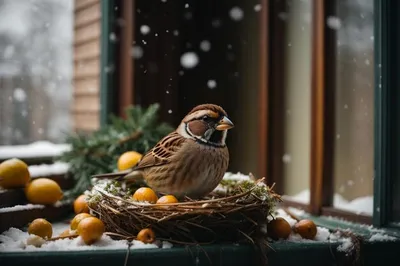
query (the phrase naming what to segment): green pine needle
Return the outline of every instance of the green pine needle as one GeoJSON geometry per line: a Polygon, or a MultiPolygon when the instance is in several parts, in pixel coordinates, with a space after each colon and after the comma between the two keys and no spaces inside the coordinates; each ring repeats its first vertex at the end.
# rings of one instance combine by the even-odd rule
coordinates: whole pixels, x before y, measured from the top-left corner
{"type": "Polygon", "coordinates": [[[57,160],[66,162],[70,164],[69,172],[75,180],[75,185],[71,190],[65,191],[65,198],[70,199],[75,198],[86,190],[90,188],[92,175],[117,171],[117,161],[120,155],[127,151],[133,150],[143,154],[151,148],[163,137],[174,130],[170,125],[158,121],[159,104],[153,104],[146,108],[138,106],[131,106],[125,109],[126,119],[112,115],[110,117],[109,124],[89,134],[79,133],[75,133],[67,136],[66,143],[71,145],[71,150],[62,154],[57,160]]]}

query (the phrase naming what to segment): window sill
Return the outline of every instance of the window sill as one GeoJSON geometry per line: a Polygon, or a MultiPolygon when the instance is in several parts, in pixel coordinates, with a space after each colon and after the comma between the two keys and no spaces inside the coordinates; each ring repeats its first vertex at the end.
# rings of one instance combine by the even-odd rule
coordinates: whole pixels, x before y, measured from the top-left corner
{"type": "MultiPolygon", "coordinates": [[[[248,265],[256,265],[257,254],[252,247],[248,246],[222,245],[211,245],[201,248],[195,247],[187,248],[157,249],[151,249],[131,250],[127,265],[172,265],[176,266],[185,265],[211,265],[209,259],[215,265],[227,265],[231,266],[248,265]]],[[[45,252],[26,252],[4,253],[0,254],[0,260],[2,265],[50,265],[56,264],[60,266],[73,264],[86,265],[124,265],[126,250],[113,250],[99,251],[85,251],[73,252],[69,251],[45,252]]],[[[272,249],[268,252],[268,265],[272,266],[275,265],[283,266],[290,265],[345,265],[351,258],[344,253],[337,251],[338,244],[326,243],[312,243],[278,242],[270,244],[272,249]]],[[[400,241],[393,241],[389,242],[381,242],[365,243],[362,247],[362,254],[361,258],[365,266],[372,265],[380,265],[384,259],[386,265],[393,265],[397,265],[397,253],[400,247],[400,241]]]]}

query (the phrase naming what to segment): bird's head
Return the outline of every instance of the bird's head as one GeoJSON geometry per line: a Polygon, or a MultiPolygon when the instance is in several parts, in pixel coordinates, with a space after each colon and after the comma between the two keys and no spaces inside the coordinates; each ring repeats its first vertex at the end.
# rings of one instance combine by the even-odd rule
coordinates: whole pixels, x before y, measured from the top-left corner
{"type": "Polygon", "coordinates": [[[225,142],[227,135],[228,130],[234,127],[233,123],[229,119],[225,110],[221,107],[217,105],[211,104],[203,104],[195,107],[184,117],[182,121],[177,130],[178,133],[187,138],[191,138],[203,143],[215,146],[221,147],[225,146],[225,142]]]}

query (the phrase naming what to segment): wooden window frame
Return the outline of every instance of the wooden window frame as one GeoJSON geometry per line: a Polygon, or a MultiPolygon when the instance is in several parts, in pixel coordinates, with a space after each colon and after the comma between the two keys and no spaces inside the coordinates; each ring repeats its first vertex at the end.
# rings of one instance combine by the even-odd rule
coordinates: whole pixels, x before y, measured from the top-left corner
{"type": "MultiPolygon", "coordinates": [[[[374,0],[375,26],[375,134],[375,145],[374,212],[372,216],[357,214],[332,207],[333,197],[334,113],[335,73],[335,54],[336,40],[335,31],[328,28],[325,22],[327,17],[334,15],[336,1],[320,0],[312,0],[312,53],[311,100],[311,151],[310,174],[310,204],[305,204],[285,199],[283,205],[304,209],[313,215],[334,216],[365,224],[373,224],[377,226],[391,226],[388,219],[389,212],[388,191],[393,181],[389,179],[392,173],[398,176],[400,169],[395,169],[394,155],[390,148],[395,142],[391,131],[393,120],[388,119],[390,113],[399,112],[390,100],[396,96],[394,88],[400,83],[395,73],[395,56],[388,56],[398,53],[389,40],[389,35],[395,35],[394,28],[389,26],[395,18],[399,5],[393,0],[374,0]]],[[[266,178],[269,185],[275,184],[275,188],[278,193],[283,193],[283,172],[282,157],[284,145],[283,102],[285,95],[282,89],[284,84],[283,39],[282,33],[285,29],[285,24],[276,14],[285,11],[285,1],[261,0],[260,54],[259,121],[259,137],[260,145],[258,163],[258,172],[266,178]]],[[[119,1],[102,1],[102,13],[107,15],[102,17],[102,61],[101,82],[102,124],[107,122],[106,114],[114,112],[122,116],[124,107],[134,103],[134,66],[129,56],[134,34],[134,14],[133,9],[134,1],[127,0],[119,1]],[[120,15],[126,22],[123,27],[117,25],[115,7],[117,3],[121,11],[120,15]],[[110,43],[109,34],[118,28],[118,43],[110,43]],[[110,74],[103,70],[113,63],[117,68],[110,74]]]]}
{"type": "MultiPolygon", "coordinates": [[[[291,200],[285,199],[282,205],[303,209],[316,216],[334,216],[365,224],[372,224],[373,216],[364,215],[338,209],[333,207],[333,197],[334,193],[333,186],[334,131],[335,77],[336,31],[326,25],[327,16],[334,16],[336,1],[318,0],[312,0],[312,41],[311,110],[310,185],[310,199],[309,204],[305,204],[291,200]]],[[[282,89],[284,79],[282,61],[283,53],[282,37],[273,33],[284,31],[284,23],[280,22],[276,15],[280,12],[285,12],[285,1],[269,1],[268,6],[270,16],[268,22],[270,37],[268,49],[269,58],[268,79],[268,125],[272,125],[269,132],[267,149],[268,167],[266,171],[268,184],[276,184],[275,188],[279,193],[283,194],[283,167],[282,158],[284,143],[283,137],[284,127],[283,123],[284,119],[283,101],[285,96],[282,89]]],[[[380,25],[380,21],[376,21],[375,25],[380,25]]],[[[377,158],[380,154],[375,152],[377,158]]],[[[374,123],[379,124],[379,120],[374,123]]]]}

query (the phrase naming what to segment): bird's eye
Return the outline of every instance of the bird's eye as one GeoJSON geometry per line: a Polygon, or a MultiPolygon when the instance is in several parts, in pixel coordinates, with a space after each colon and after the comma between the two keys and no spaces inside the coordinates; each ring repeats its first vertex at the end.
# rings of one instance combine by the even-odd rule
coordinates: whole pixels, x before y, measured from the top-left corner
{"type": "Polygon", "coordinates": [[[202,118],[203,122],[204,121],[208,120],[209,117],[206,115],[205,114],[202,118]]]}

